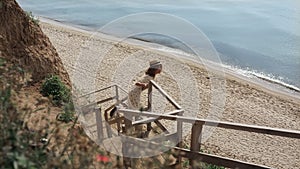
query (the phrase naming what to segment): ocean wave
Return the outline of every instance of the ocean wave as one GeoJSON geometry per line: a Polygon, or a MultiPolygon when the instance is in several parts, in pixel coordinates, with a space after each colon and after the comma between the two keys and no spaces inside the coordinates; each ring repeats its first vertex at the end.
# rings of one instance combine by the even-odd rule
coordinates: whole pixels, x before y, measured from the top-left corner
{"type": "Polygon", "coordinates": [[[240,67],[230,65],[226,65],[224,64],[223,66],[228,69],[232,70],[238,74],[242,75],[249,78],[257,78],[262,80],[266,82],[272,83],[272,84],[281,86],[285,88],[296,92],[300,92],[300,88],[297,87],[297,86],[290,84],[289,84],[283,81],[287,78],[285,78],[280,76],[275,76],[272,74],[271,73],[259,72],[255,70],[251,70],[250,68],[246,69],[238,68],[240,67]]]}
{"type": "MultiPolygon", "coordinates": [[[[269,83],[283,87],[289,90],[295,91],[296,92],[300,92],[300,88],[294,85],[287,83],[288,79],[280,76],[276,76],[270,73],[267,73],[255,70],[248,67],[246,68],[240,68],[240,67],[224,63],[214,63],[214,65],[217,64],[222,64],[217,66],[219,66],[230,70],[238,75],[240,75],[249,78],[257,78],[269,83]]],[[[156,51],[157,50],[172,54],[186,58],[195,58],[195,55],[192,54],[184,51],[180,49],[177,49],[160,44],[155,47],[156,51]]],[[[153,43],[149,41],[148,41],[148,43],[153,43]]]]}

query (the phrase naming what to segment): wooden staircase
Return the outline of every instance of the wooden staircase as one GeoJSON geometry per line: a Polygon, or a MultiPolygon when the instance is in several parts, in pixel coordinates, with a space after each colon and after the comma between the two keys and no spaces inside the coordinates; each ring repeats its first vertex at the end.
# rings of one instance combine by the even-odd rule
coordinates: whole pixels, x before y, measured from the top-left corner
{"type": "Polygon", "coordinates": [[[96,142],[106,145],[116,142],[121,143],[114,149],[119,150],[123,157],[123,165],[127,168],[135,168],[136,163],[130,158],[126,157],[126,153],[133,145],[147,149],[155,150],[159,147],[163,147],[162,152],[156,152],[159,154],[149,160],[163,165],[181,168],[182,158],[189,158],[189,165],[193,168],[198,168],[199,161],[211,164],[232,168],[271,168],[266,166],[257,164],[250,163],[200,152],[201,140],[201,134],[203,125],[210,126],[214,126],[229,129],[245,131],[272,135],[300,139],[300,131],[281,129],[259,126],[235,123],[216,121],[204,119],[199,119],[192,117],[183,117],[184,111],[180,105],[175,102],[162,88],[152,80],[149,85],[147,111],[128,110],[126,103],[127,97],[126,91],[116,85],[110,86],[81,96],[80,98],[103,92],[106,90],[112,90],[116,93],[113,96],[94,102],[82,105],[79,110],[84,118],[94,114],[94,121],[88,122],[87,129],[88,135],[94,137],[96,142]],[[157,90],[174,106],[175,110],[166,113],[154,112],[151,111],[152,103],[152,91],[153,87],[157,90]],[[187,123],[192,124],[190,146],[189,150],[182,147],[182,127],[183,123],[187,123]],[[172,133],[168,131],[166,127],[159,120],[169,120],[177,123],[177,131],[172,133]],[[142,136],[137,132],[130,130],[141,125],[147,125],[146,134],[142,136]],[[110,118],[109,113],[113,108],[117,108],[114,116],[110,118]],[[133,118],[124,118],[127,117],[145,117],[138,120],[133,120],[133,118]],[[169,150],[174,153],[162,153],[169,150]],[[168,159],[173,159],[176,158],[175,162],[168,159]],[[124,93],[122,98],[120,92],[124,93]],[[126,141],[123,140],[125,135],[126,141]],[[163,144],[168,142],[171,144],[163,144]]]}

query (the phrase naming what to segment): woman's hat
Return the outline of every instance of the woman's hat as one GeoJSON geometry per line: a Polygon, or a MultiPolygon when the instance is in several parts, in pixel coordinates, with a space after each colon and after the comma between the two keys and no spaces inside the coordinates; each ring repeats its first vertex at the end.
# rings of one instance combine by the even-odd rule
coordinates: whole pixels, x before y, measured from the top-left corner
{"type": "Polygon", "coordinates": [[[150,68],[154,68],[159,69],[162,67],[162,63],[161,65],[160,61],[154,60],[152,61],[150,61],[150,68]]]}

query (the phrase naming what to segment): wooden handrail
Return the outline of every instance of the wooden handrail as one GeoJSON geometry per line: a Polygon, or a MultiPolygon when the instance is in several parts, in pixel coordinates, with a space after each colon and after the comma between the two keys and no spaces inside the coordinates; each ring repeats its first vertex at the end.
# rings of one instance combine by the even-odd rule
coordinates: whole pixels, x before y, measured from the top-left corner
{"type": "Polygon", "coordinates": [[[89,95],[103,91],[113,87],[116,87],[120,89],[124,92],[127,93],[127,91],[126,91],[122,88],[119,86],[115,84],[114,85],[108,86],[104,88],[93,91],[89,93],[87,93],[83,95],[79,96],[79,98],[81,98],[89,95]]]}
{"type": "Polygon", "coordinates": [[[80,96],[78,97],[80,98],[93,94],[98,92],[103,91],[116,86],[117,85],[113,85],[97,90],[91,92],[80,96]]]}
{"type": "Polygon", "coordinates": [[[96,102],[87,104],[80,107],[82,109],[89,107],[93,107],[92,108],[98,105],[99,104],[112,100],[116,98],[117,97],[111,97],[104,99],[96,102]]]}
{"type": "Polygon", "coordinates": [[[191,159],[198,160],[202,162],[208,163],[231,168],[250,169],[270,169],[270,167],[262,165],[246,162],[238,160],[225,157],[218,156],[205,153],[191,151],[187,149],[165,145],[158,143],[156,143],[154,139],[154,141],[145,140],[137,138],[127,136],[126,139],[126,143],[133,143],[134,145],[142,148],[143,147],[151,149],[157,149],[157,147],[159,147],[163,150],[168,150],[172,149],[175,150],[177,155],[191,159]]]}
{"type": "Polygon", "coordinates": [[[294,130],[283,129],[267,127],[263,126],[250,125],[238,123],[226,122],[203,119],[188,117],[179,116],[171,115],[167,115],[159,113],[149,112],[144,111],[142,112],[136,110],[120,109],[117,111],[122,112],[131,115],[147,116],[162,119],[170,120],[175,121],[179,121],[192,124],[195,123],[202,123],[207,126],[214,126],[229,129],[230,129],[253,132],[272,135],[287,137],[300,139],[300,131],[294,130]]]}
{"type": "Polygon", "coordinates": [[[204,153],[191,151],[187,149],[177,148],[179,147],[174,147],[174,150],[178,151],[181,156],[186,158],[196,160],[207,163],[212,164],[219,166],[227,167],[231,168],[248,169],[270,169],[272,168],[267,166],[251,163],[242,161],[225,157],[204,153]]]}
{"type": "Polygon", "coordinates": [[[171,97],[155,82],[152,80],[149,82],[165,97],[166,97],[167,100],[177,109],[182,109],[182,107],[171,97]]]}
{"type": "MultiPolygon", "coordinates": [[[[147,124],[145,123],[154,122],[156,120],[157,120],[161,119],[159,117],[157,118],[150,117],[148,118],[136,121],[133,122],[132,125],[147,124]]],[[[183,112],[183,110],[176,110],[172,111],[164,114],[167,115],[176,115],[181,112],[183,112]]]]}

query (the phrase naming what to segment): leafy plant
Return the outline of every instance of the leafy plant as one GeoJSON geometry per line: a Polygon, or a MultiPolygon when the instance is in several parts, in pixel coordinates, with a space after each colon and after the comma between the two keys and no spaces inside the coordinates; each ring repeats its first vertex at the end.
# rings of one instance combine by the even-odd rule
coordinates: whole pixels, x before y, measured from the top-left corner
{"type": "Polygon", "coordinates": [[[33,15],[34,14],[30,11],[28,11],[30,12],[26,11],[26,14],[29,19],[36,25],[40,24],[39,23],[39,19],[33,15]]]}
{"type": "Polygon", "coordinates": [[[74,114],[75,114],[74,111],[74,107],[73,102],[69,102],[69,103],[64,105],[64,111],[62,113],[58,114],[57,118],[56,119],[60,121],[66,122],[67,123],[74,120],[75,119],[74,114]]]}
{"type": "Polygon", "coordinates": [[[211,164],[204,164],[204,168],[207,169],[225,169],[225,167],[221,166],[219,166],[211,164]]]}
{"type": "Polygon", "coordinates": [[[58,76],[51,76],[47,78],[46,79],[42,86],[41,93],[45,96],[52,98],[53,103],[58,106],[63,106],[63,109],[64,111],[58,115],[56,119],[67,123],[74,120],[74,107],[73,102],[71,98],[71,93],[69,89],[64,85],[58,76]]]}
{"type": "Polygon", "coordinates": [[[69,103],[71,100],[71,96],[70,91],[62,82],[58,76],[54,75],[47,78],[46,79],[42,86],[41,92],[43,95],[44,96],[52,98],[52,100],[54,104],[59,106],[64,104],[65,103],[69,103]]]}

